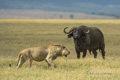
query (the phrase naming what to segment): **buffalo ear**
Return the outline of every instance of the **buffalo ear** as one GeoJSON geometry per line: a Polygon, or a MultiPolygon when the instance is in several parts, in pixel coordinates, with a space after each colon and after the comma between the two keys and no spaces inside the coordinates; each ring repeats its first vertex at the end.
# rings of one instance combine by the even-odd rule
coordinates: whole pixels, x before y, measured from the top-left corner
{"type": "Polygon", "coordinates": [[[68,35],[68,39],[69,38],[73,37],[73,33],[72,33],[68,35]]]}

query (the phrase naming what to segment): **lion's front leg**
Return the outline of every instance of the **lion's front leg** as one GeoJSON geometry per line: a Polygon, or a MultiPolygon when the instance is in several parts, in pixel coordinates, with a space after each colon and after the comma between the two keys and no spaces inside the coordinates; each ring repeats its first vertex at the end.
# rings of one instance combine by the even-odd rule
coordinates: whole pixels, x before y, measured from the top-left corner
{"type": "Polygon", "coordinates": [[[52,59],[49,59],[47,60],[49,64],[53,66],[55,68],[56,68],[56,64],[54,64],[52,59]]]}
{"type": "Polygon", "coordinates": [[[46,59],[47,63],[48,63],[48,67],[52,66],[51,65],[55,68],[56,68],[56,64],[53,63],[52,55],[48,55],[46,59]]]}
{"type": "Polygon", "coordinates": [[[48,69],[51,65],[51,63],[50,65],[46,59],[45,61],[46,61],[48,65],[48,69]]]}

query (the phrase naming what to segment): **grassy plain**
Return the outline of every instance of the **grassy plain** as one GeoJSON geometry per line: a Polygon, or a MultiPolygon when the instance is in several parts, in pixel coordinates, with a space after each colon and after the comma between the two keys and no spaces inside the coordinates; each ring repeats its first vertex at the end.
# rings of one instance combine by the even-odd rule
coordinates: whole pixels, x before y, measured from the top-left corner
{"type": "Polygon", "coordinates": [[[81,20],[69,20],[65,19],[61,20],[53,19],[0,19],[0,80],[120,80],[120,20],[115,19],[117,20],[111,19],[109,20],[105,19],[81,20]],[[93,57],[93,53],[91,56],[88,52],[85,59],[76,59],[76,54],[74,48],[73,39],[68,39],[66,35],[63,32],[63,28],[67,26],[69,29],[75,26],[79,26],[80,25],[84,25],[92,27],[97,27],[103,32],[105,39],[106,49],[106,60],[103,60],[100,52],[98,52],[98,56],[96,60],[93,57]],[[71,54],[67,58],[61,57],[63,58],[57,58],[54,62],[56,63],[57,67],[56,69],[52,68],[47,69],[47,65],[46,62],[33,62],[32,67],[31,69],[27,68],[27,64],[25,63],[20,69],[16,69],[15,65],[16,65],[18,57],[18,54],[22,49],[30,47],[34,47],[39,46],[48,45],[50,44],[60,44],[64,45],[70,50],[71,54]],[[7,66],[12,63],[12,67],[7,66]]]}

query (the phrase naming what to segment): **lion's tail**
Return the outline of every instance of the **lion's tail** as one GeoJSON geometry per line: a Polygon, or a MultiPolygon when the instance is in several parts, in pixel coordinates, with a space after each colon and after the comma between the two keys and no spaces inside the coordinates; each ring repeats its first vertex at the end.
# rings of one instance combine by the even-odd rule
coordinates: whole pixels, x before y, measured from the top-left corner
{"type": "Polygon", "coordinates": [[[19,55],[18,61],[16,65],[17,67],[20,60],[21,54],[19,54],[19,55]]]}

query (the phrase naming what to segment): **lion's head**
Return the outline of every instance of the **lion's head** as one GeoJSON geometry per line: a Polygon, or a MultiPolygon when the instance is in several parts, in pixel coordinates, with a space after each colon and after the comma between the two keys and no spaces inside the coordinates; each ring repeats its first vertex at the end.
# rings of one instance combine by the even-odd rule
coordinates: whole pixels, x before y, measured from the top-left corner
{"type": "Polygon", "coordinates": [[[68,57],[66,56],[70,54],[70,51],[64,46],[62,46],[62,56],[68,57]]]}

